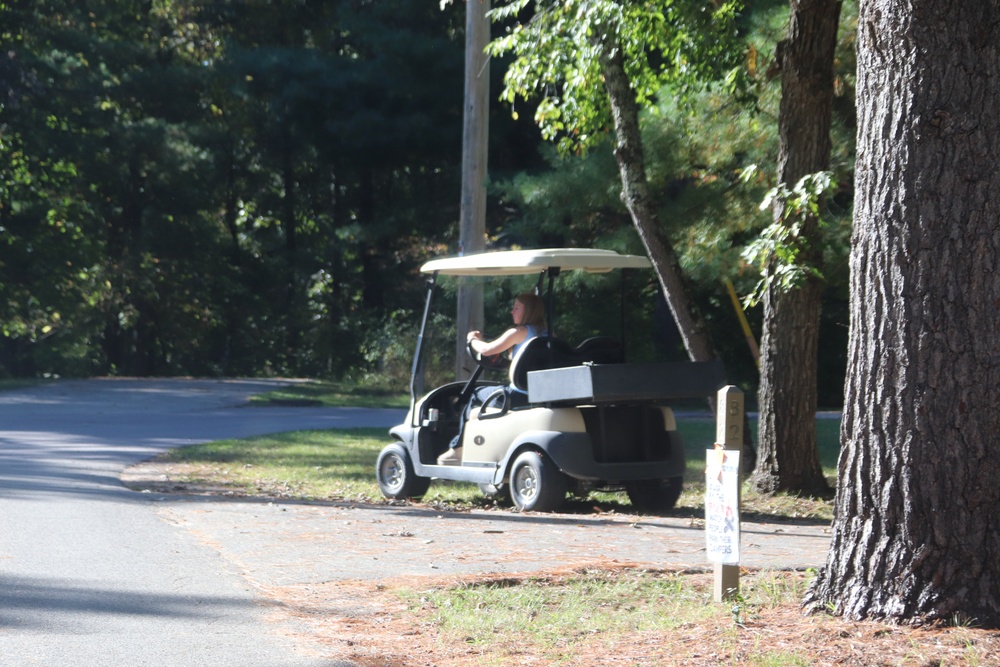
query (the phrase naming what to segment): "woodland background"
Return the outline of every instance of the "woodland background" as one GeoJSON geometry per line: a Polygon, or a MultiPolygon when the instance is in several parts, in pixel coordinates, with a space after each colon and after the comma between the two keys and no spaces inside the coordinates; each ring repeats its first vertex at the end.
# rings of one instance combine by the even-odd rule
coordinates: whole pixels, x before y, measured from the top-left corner
{"type": "MultiPolygon", "coordinates": [[[[419,264],[433,256],[457,252],[461,155],[464,3],[294,0],[179,0],[83,2],[0,2],[0,377],[120,375],[295,376],[359,380],[404,388],[424,296],[419,264]]],[[[663,208],[660,214],[732,378],[753,396],[757,370],[722,280],[731,279],[742,296],[760,279],[740,254],[772,220],[758,205],[774,183],[780,81],[767,71],[788,24],[788,2],[749,1],[738,19],[754,99],[711,85],[679,99],[665,93],[642,119],[650,182],[663,208]]],[[[642,248],[619,196],[621,187],[609,140],[583,155],[562,155],[542,139],[524,102],[512,108],[498,100],[506,62],[492,60],[487,227],[490,247],[598,246],[642,254],[642,248]]],[[[854,157],[854,2],[846,2],[840,18],[832,170],[840,188],[824,203],[824,295],[819,364],[819,405],[842,405],[848,317],[848,257],[854,157]]],[[[563,280],[558,334],[573,340],[616,320],[616,283],[563,280]]],[[[629,325],[646,339],[638,354],[652,358],[685,358],[652,274],[628,282],[630,302],[639,306],[629,325]]],[[[504,326],[516,285],[490,286],[485,294],[488,332],[504,326]]],[[[447,292],[435,326],[442,344],[436,373],[451,373],[453,292],[447,292]]]]}

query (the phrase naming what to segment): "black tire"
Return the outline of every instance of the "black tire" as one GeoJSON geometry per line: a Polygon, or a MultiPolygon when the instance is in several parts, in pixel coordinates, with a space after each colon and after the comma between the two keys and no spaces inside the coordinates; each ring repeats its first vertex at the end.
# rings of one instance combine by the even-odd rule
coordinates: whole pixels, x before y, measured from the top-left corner
{"type": "Polygon", "coordinates": [[[559,510],[565,502],[569,481],[553,462],[540,452],[530,451],[517,456],[511,468],[509,488],[511,499],[517,509],[521,511],[532,511],[549,512],[559,510]]]}
{"type": "Polygon", "coordinates": [[[417,499],[423,496],[429,488],[431,480],[426,477],[416,476],[409,455],[403,446],[396,442],[385,447],[379,455],[376,465],[376,476],[381,491],[386,498],[393,499],[417,499]]]}
{"type": "Polygon", "coordinates": [[[625,483],[627,495],[635,508],[643,512],[656,513],[668,511],[675,506],[683,488],[683,476],[679,476],[660,480],[642,480],[625,483]]]}

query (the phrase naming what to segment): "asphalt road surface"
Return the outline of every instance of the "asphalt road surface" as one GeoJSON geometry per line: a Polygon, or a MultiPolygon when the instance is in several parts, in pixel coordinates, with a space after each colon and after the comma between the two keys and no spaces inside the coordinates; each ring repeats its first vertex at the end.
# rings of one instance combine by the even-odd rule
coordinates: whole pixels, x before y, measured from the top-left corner
{"type": "Polygon", "coordinates": [[[274,388],[279,383],[263,381],[123,380],[89,380],[57,383],[0,394],[0,664],[4,667],[78,665],[85,667],[159,666],[308,667],[331,664],[295,635],[256,588],[225,558],[190,532],[160,518],[156,497],[127,490],[117,478],[122,468],[169,448],[204,441],[299,429],[389,425],[400,420],[399,410],[246,407],[247,396],[274,388]]]}

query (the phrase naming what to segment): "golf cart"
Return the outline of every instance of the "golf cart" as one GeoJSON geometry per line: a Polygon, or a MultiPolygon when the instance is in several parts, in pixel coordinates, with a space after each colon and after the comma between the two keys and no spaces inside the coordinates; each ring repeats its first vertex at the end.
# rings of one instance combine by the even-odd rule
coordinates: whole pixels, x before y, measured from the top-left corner
{"type": "Polygon", "coordinates": [[[422,377],[424,338],[439,276],[494,276],[537,275],[539,288],[548,280],[546,303],[552,329],[554,279],[563,271],[576,270],[598,273],[650,268],[647,258],[594,249],[548,249],[493,252],[432,260],[420,269],[429,276],[427,299],[413,364],[411,403],[405,422],[389,430],[394,441],[381,451],[375,469],[382,494],[389,499],[418,498],[425,494],[433,478],[477,483],[486,495],[508,497],[519,510],[556,511],[564,504],[568,492],[581,495],[593,490],[624,489],[638,510],[657,513],[672,508],[681,494],[686,457],[669,402],[678,399],[709,396],[725,383],[721,363],[627,363],[622,339],[603,336],[573,343],[545,333],[526,342],[510,362],[481,357],[468,348],[478,365],[467,382],[447,383],[418,398],[418,377],[422,377]],[[437,458],[460,436],[461,460],[452,465],[440,465],[437,458]],[[483,380],[483,370],[507,367],[507,382],[483,380]],[[483,386],[495,387],[488,399],[474,406],[469,399],[483,386]]]}

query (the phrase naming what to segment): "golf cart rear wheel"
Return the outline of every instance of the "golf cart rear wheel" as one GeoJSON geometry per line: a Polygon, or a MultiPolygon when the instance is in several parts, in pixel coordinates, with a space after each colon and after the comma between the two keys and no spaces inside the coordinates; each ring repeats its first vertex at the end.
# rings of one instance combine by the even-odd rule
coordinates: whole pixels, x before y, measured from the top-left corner
{"type": "Polygon", "coordinates": [[[563,506],[568,488],[568,480],[553,462],[540,452],[530,451],[518,456],[511,469],[509,486],[511,499],[518,510],[525,511],[555,511],[563,506]]]}
{"type": "Polygon", "coordinates": [[[683,476],[678,476],[660,480],[642,480],[625,483],[626,491],[629,498],[635,508],[644,512],[663,512],[672,509],[675,505],[681,493],[683,486],[683,476]]]}
{"type": "Polygon", "coordinates": [[[386,498],[392,499],[421,498],[427,491],[430,484],[430,478],[420,477],[415,474],[409,455],[401,444],[393,443],[384,448],[378,458],[376,466],[377,480],[381,491],[386,498]]]}

